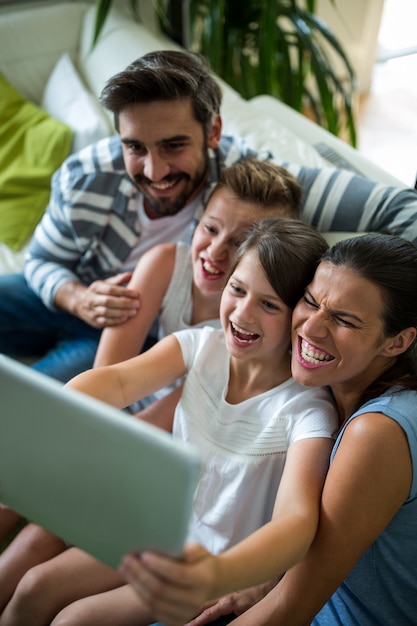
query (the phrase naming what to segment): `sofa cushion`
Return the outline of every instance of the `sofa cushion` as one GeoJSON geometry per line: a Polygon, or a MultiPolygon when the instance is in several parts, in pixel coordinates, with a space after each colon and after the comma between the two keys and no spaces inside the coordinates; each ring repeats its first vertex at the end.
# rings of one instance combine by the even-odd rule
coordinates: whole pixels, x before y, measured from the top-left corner
{"type": "Polygon", "coordinates": [[[85,87],[67,52],[58,61],[48,80],[42,97],[41,106],[52,116],[68,125],[73,131],[72,151],[75,152],[92,143],[114,133],[102,108],[95,98],[85,87]]]}
{"type": "Polygon", "coordinates": [[[29,238],[47,206],[50,190],[50,180],[53,173],[61,164],[70,152],[72,132],[69,127],[51,117],[44,111],[23,97],[0,74],[0,240],[15,250],[20,249],[29,238]]]}
{"type": "Polygon", "coordinates": [[[0,3],[0,71],[15,88],[25,97],[39,105],[45,85],[56,62],[64,52],[69,52],[74,59],[78,49],[80,32],[84,14],[91,6],[91,2],[35,2],[16,2],[0,3]]]}
{"type": "Polygon", "coordinates": [[[126,68],[126,66],[147,52],[164,49],[171,49],[182,50],[179,46],[161,34],[156,35],[151,32],[143,25],[134,21],[127,3],[119,2],[110,12],[96,45],[92,48],[93,35],[95,22],[96,10],[93,5],[86,13],[80,38],[79,54],[76,60],[77,64],[82,70],[87,87],[98,97],[101,93],[106,83],[112,76],[126,68]]]}

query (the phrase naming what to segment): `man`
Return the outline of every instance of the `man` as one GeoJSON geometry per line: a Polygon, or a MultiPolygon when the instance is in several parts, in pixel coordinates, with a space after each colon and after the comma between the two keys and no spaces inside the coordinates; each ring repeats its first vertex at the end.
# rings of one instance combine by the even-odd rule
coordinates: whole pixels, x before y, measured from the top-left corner
{"type": "Polygon", "coordinates": [[[50,202],[31,242],[25,264],[24,275],[0,276],[0,351],[15,356],[42,357],[33,364],[33,368],[64,382],[92,365],[102,328],[123,323],[136,313],[140,304],[137,293],[125,286],[140,255],[156,243],[191,239],[193,225],[202,213],[209,190],[217,181],[221,169],[230,162],[255,155],[241,143],[228,139],[221,140],[221,90],[200,57],[185,53],[169,51],[146,54],[110,80],[101,95],[102,104],[114,113],[115,127],[120,135],[99,142],[70,157],[53,177],[50,202]]]}
{"type": "MultiPolygon", "coordinates": [[[[92,365],[102,328],[122,323],[136,314],[140,304],[138,294],[125,286],[136,263],[145,250],[157,243],[181,240],[189,241],[195,224],[204,209],[210,190],[217,181],[221,169],[241,159],[257,155],[237,138],[221,136],[221,91],[206,65],[198,56],[186,52],[163,51],[149,53],[112,78],[103,90],[101,101],[113,114],[118,135],[101,141],[70,157],[53,177],[50,202],[30,244],[23,275],[0,276],[0,351],[13,356],[42,357],[33,364],[34,368],[64,382],[92,365]]],[[[302,220],[322,231],[376,231],[396,233],[417,242],[417,193],[413,190],[389,188],[343,170],[329,168],[315,169],[284,163],[275,155],[274,162],[287,167],[298,179],[303,190],[302,220]]]]}

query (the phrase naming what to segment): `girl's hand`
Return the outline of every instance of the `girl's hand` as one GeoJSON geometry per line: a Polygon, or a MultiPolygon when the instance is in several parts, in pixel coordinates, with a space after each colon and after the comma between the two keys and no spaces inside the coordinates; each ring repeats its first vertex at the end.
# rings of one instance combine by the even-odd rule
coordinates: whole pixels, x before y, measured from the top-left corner
{"type": "Polygon", "coordinates": [[[188,544],[185,548],[182,561],[177,560],[151,552],[145,552],[140,555],[130,554],[123,559],[120,569],[122,574],[149,608],[155,619],[162,622],[168,626],[181,626],[197,615],[205,603],[212,598],[216,577],[216,558],[201,546],[197,544],[188,544]]]}

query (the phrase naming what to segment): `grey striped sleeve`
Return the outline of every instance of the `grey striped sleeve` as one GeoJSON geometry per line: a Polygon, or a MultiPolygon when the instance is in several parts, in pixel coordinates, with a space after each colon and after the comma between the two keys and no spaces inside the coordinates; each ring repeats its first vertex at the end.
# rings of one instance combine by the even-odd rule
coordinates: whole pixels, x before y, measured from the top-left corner
{"type": "Polygon", "coordinates": [[[346,170],[327,168],[309,168],[293,164],[282,164],[298,178],[303,190],[303,198],[302,219],[320,231],[327,232],[365,232],[372,231],[399,235],[412,241],[417,245],[417,190],[390,187],[367,179],[346,170]]]}
{"type": "Polygon", "coordinates": [[[125,169],[119,169],[122,163],[113,149],[114,140],[105,139],[88,148],[78,155],[71,156],[53,176],[50,201],[42,219],[35,230],[26,255],[24,271],[27,282],[49,308],[53,309],[56,292],[63,282],[70,280],[82,281],[86,284],[116,272],[120,259],[124,258],[137,240],[138,235],[135,231],[136,211],[127,211],[132,185],[125,177],[125,169]]]}

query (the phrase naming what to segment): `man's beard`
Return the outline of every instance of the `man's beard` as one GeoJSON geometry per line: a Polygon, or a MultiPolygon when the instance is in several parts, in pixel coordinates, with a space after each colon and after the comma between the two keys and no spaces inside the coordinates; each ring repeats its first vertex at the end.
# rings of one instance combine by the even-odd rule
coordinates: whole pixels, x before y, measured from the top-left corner
{"type": "Polygon", "coordinates": [[[169,175],[162,180],[165,182],[177,182],[182,179],[186,181],[183,191],[174,197],[170,198],[156,198],[148,193],[147,188],[153,183],[149,179],[142,175],[137,175],[134,180],[135,184],[144,196],[146,207],[155,217],[165,217],[175,215],[185,207],[197,189],[199,189],[206,178],[209,166],[209,160],[207,150],[204,151],[205,157],[203,167],[197,173],[194,179],[185,173],[169,175]]]}

